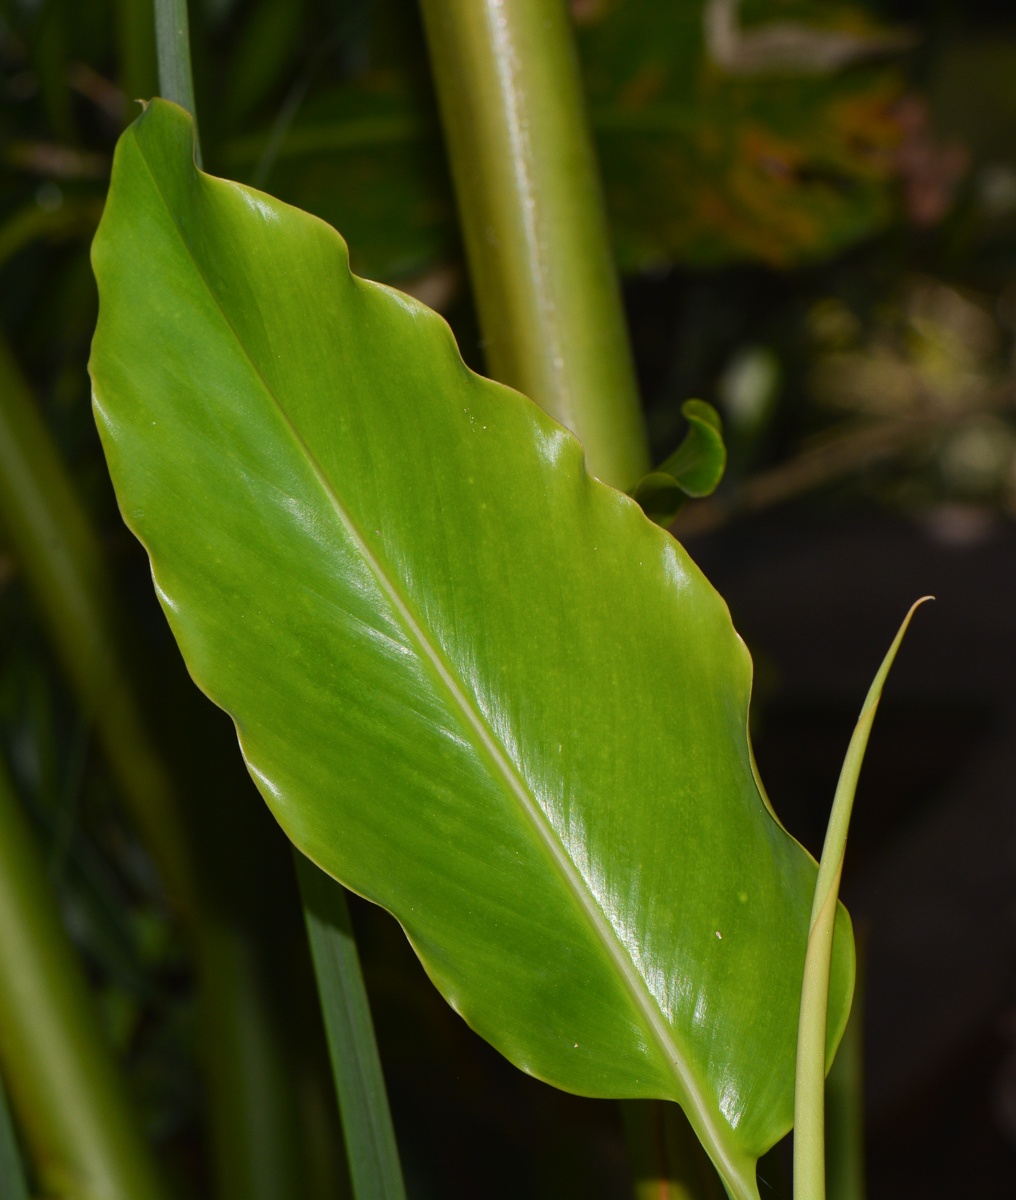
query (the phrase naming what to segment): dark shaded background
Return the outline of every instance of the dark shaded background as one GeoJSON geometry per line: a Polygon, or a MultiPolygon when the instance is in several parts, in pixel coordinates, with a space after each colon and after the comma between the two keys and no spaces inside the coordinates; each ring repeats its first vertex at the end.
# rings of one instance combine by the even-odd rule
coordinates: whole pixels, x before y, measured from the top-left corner
{"type": "MultiPolygon", "coordinates": [[[[892,26],[908,22],[918,40],[899,61],[900,95],[919,107],[892,110],[914,161],[896,157],[882,175],[887,215],[848,243],[782,266],[737,252],[705,264],[687,249],[627,277],[626,299],[654,453],[665,456],[682,434],[679,404],[693,394],[716,403],[727,418],[732,464],[718,498],[683,513],[677,531],[729,605],[757,663],[753,729],[760,769],[781,819],[817,853],[843,752],[870,680],[907,606],[926,592],[938,599],[919,613],[890,678],[862,777],[843,891],[867,949],[866,1059],[871,1198],[1016,1195],[1016,816],[1011,782],[1016,764],[1016,424],[1012,419],[1016,249],[1016,19],[1009,5],[978,0],[897,0],[866,12],[892,26]],[[927,396],[937,423],[922,436],[842,457],[853,435],[913,416],[927,396]],[[832,442],[832,463],[776,493],[751,487],[832,442]],[[914,386],[901,400],[879,372],[887,362],[914,386]]],[[[153,598],[145,560],[119,523],[90,418],[84,365],[96,306],[86,253],[117,127],[117,57],[113,3],[1,3],[0,321],[107,543],[152,713],[223,869],[223,893],[252,927],[281,1023],[309,1010],[303,968],[278,969],[301,936],[287,850],[244,773],[229,724],[190,687],[153,598]],[[46,233],[24,238],[16,221],[37,209],[46,233]]],[[[150,863],[123,815],[8,552],[0,553],[0,731],[118,1049],[152,1133],[180,1177],[201,1189],[206,1173],[190,967],[150,863]]],[[[631,1192],[615,1106],[560,1094],[518,1073],[469,1031],[431,988],[394,921],[357,900],[353,906],[411,1197],[623,1197],[631,1192]]],[[[287,107],[338,105],[326,85],[407,60],[405,94],[430,104],[423,53],[411,5],[306,3],[295,32],[279,27],[260,58],[270,82],[238,83],[230,72],[266,3],[193,5],[199,107],[209,160],[224,174],[244,135],[262,135],[287,107]]],[[[411,150],[435,190],[418,194],[408,158],[314,163],[276,179],[286,197],[325,210],[356,168],[347,233],[355,256],[444,309],[471,364],[483,364],[436,136],[411,150]]],[[[800,4],[745,4],[745,20],[800,17],[800,4]]],[[[818,182],[849,194],[846,176],[818,182]]],[[[762,1175],[778,1191],[778,1162],[762,1175]]]]}

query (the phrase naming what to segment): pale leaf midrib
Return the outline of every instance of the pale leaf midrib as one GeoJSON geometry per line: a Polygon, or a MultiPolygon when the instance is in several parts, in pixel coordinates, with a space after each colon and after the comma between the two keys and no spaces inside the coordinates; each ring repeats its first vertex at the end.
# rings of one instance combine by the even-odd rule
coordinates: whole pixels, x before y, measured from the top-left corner
{"type": "Polygon", "coordinates": [[[134,142],[184,249],[237,344],[306,461],[338,519],[403,622],[409,634],[453,701],[453,705],[534,827],[549,856],[622,977],[627,990],[672,1069],[681,1090],[696,1111],[716,1155],[727,1164],[734,1180],[741,1174],[731,1159],[729,1148],[700,1089],[691,1066],[635,965],[537,802],[463,686],[437,646],[433,645],[404,597],[373,553],[254,359],[204,273],[136,136],[134,142]]]}

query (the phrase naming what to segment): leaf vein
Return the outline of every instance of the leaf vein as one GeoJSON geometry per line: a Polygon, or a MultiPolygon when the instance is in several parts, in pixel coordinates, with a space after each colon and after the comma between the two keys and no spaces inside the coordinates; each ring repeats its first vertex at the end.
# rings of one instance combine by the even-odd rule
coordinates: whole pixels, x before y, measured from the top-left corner
{"type": "MultiPolygon", "coordinates": [[[[452,701],[453,706],[507,788],[529,820],[580,909],[584,913],[615,966],[637,1010],[644,1019],[688,1102],[693,1106],[701,1123],[700,1134],[710,1143],[709,1150],[729,1168],[728,1178],[738,1179],[740,1172],[729,1153],[727,1141],[659,1004],[640,975],[631,956],[524,779],[445,659],[439,644],[434,644],[410,605],[373,552],[273,388],[269,384],[205,274],[180,225],[138,138],[134,141],[174,229],[194,267],[234,339],[306,461],[339,522],[403,622],[405,628],[452,701]]],[[[388,288],[363,281],[368,287],[388,288]]]]}

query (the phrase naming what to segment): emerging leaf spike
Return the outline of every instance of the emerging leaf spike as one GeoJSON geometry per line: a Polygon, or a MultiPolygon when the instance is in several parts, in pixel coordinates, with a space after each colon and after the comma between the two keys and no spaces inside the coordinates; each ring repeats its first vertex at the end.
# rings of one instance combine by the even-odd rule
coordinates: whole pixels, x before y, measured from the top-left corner
{"type": "Polygon", "coordinates": [[[934,597],[924,596],[912,605],[899,629],[871,685],[847,751],[838,782],[826,834],[812,908],[800,1007],[795,1096],[794,1200],[825,1200],[824,1109],[824,1084],[831,1057],[828,1051],[827,1018],[834,917],[850,819],[858,780],[872,725],[887,677],[916,608],[934,597]]]}

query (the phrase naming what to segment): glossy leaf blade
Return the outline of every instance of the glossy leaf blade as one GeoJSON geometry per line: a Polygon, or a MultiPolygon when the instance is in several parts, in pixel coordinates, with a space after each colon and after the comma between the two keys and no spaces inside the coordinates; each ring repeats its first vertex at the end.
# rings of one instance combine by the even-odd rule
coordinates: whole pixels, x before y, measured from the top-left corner
{"type": "MultiPolygon", "coordinates": [[[[195,171],[191,122],[175,106],[155,101],[119,143],[108,205],[93,253],[102,302],[92,361],[96,412],[122,511],[150,554],[159,595],[195,681],[234,718],[251,773],[298,848],[344,884],[395,913],[436,985],[471,1025],[521,1068],[575,1093],[679,1100],[734,1196],[755,1196],[754,1160],[791,1125],[797,1010],[816,864],[772,817],[755,782],[746,728],[752,666],[723,603],[679,545],[626,497],[588,477],[578,442],[524,397],[467,371],[444,321],[411,299],[349,275],[345,246],[330,227],[263,194],[195,171]]],[[[854,960],[845,912],[834,954],[830,1046],[847,1016],[854,960]]]]}

